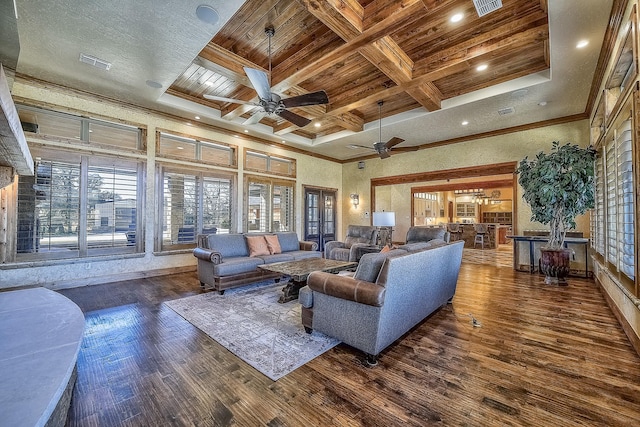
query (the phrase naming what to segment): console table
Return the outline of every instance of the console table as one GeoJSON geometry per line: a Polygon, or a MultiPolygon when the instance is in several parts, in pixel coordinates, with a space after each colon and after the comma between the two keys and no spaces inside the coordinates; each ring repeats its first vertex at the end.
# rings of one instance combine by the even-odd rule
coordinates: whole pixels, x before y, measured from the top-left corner
{"type": "MultiPolygon", "coordinates": [[[[548,242],[548,237],[542,236],[511,235],[506,237],[513,240],[513,269],[519,271],[526,271],[533,273],[537,271],[537,263],[540,256],[536,254],[535,243],[542,244],[548,242]],[[524,269],[519,262],[520,258],[520,250],[521,244],[528,246],[529,263],[524,269]]],[[[582,247],[584,251],[584,258],[583,262],[584,270],[584,277],[590,277],[588,258],[589,257],[588,250],[589,238],[566,237],[564,243],[564,247],[567,248],[574,246],[582,247]]]]}

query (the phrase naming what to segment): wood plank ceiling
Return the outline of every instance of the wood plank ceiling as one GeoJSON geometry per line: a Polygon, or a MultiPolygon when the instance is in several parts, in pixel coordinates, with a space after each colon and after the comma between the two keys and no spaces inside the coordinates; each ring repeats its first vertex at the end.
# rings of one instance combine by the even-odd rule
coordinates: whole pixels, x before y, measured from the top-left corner
{"type": "Polygon", "coordinates": [[[203,98],[205,94],[257,102],[257,96],[243,70],[243,66],[269,71],[267,26],[273,26],[276,30],[271,42],[272,68],[271,81],[272,91],[286,97],[325,89],[330,101],[328,105],[294,108],[295,112],[314,121],[301,129],[275,115],[266,116],[260,123],[273,127],[274,134],[282,135],[291,132],[311,139],[345,130],[362,131],[364,123],[378,119],[378,100],[384,100],[383,118],[419,107],[431,111],[439,109],[443,100],[549,68],[548,46],[549,32],[546,0],[513,0],[504,2],[503,7],[479,18],[472,0],[251,0],[243,5],[169,89],[168,93],[220,110],[222,117],[230,120],[239,117],[247,118],[257,109],[249,105],[210,101],[203,98]],[[463,13],[465,17],[460,23],[450,22],[454,13],[463,13]],[[482,73],[475,69],[479,64],[488,64],[488,69],[482,73]],[[318,120],[322,125],[319,129],[313,126],[318,120]]]}

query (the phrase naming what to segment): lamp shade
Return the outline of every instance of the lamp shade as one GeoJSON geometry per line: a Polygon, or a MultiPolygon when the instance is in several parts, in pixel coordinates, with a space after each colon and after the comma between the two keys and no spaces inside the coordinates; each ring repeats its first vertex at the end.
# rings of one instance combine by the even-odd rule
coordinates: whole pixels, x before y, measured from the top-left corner
{"type": "Polygon", "coordinates": [[[395,226],[395,212],[388,212],[382,211],[384,212],[373,212],[373,225],[379,227],[391,227],[395,226]]]}

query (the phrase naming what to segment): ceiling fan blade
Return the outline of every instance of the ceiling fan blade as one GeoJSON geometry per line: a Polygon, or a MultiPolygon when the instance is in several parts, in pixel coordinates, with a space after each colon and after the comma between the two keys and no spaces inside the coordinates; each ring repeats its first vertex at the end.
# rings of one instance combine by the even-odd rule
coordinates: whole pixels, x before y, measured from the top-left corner
{"type": "Polygon", "coordinates": [[[290,111],[286,110],[281,111],[276,113],[277,115],[299,127],[304,127],[309,124],[311,120],[290,111]]]}
{"type": "Polygon", "coordinates": [[[385,145],[386,148],[391,148],[396,145],[404,141],[403,139],[396,137],[394,137],[390,139],[385,145]]]}
{"type": "Polygon", "coordinates": [[[419,147],[415,146],[416,147],[401,147],[395,148],[391,151],[394,152],[410,152],[419,150],[419,147]]]}
{"type": "Polygon", "coordinates": [[[267,113],[266,111],[262,110],[255,113],[253,115],[243,122],[243,125],[252,125],[257,123],[268,114],[267,113]]]}
{"type": "Polygon", "coordinates": [[[263,71],[247,67],[243,67],[245,72],[251,83],[253,87],[257,92],[259,97],[268,101],[271,101],[271,90],[267,74],[263,71]]]}
{"type": "Polygon", "coordinates": [[[309,106],[323,104],[328,104],[329,100],[325,91],[322,90],[315,92],[301,95],[288,98],[282,100],[282,104],[287,108],[305,106],[309,106]]]}
{"type": "Polygon", "coordinates": [[[359,149],[359,148],[371,150],[376,151],[375,148],[369,146],[365,146],[356,144],[351,144],[346,147],[348,148],[355,149],[359,149]]]}
{"type": "Polygon", "coordinates": [[[389,158],[390,156],[389,152],[385,150],[383,150],[378,152],[380,158],[382,159],[389,158]]]}
{"type": "Polygon", "coordinates": [[[246,101],[235,99],[223,97],[216,96],[207,94],[203,94],[203,98],[210,100],[231,103],[250,105],[260,105],[250,101],[246,101]]]}

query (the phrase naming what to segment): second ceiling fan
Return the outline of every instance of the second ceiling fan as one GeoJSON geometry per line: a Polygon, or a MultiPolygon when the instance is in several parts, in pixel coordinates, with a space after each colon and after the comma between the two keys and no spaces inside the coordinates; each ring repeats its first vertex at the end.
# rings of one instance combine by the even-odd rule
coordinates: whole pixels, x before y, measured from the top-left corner
{"type": "MultiPolygon", "coordinates": [[[[378,142],[374,143],[373,147],[353,144],[348,146],[350,148],[363,148],[375,151],[379,156],[382,159],[388,158],[393,147],[405,141],[398,137],[394,137],[386,142],[382,142],[382,122],[381,109],[383,104],[382,100],[378,101],[379,111],[379,137],[378,142]]],[[[419,147],[401,147],[393,149],[394,152],[402,152],[417,151],[419,147]]]]}
{"type": "Polygon", "coordinates": [[[259,102],[248,101],[205,94],[203,95],[206,99],[238,104],[251,105],[263,108],[255,113],[243,123],[245,125],[256,124],[266,116],[270,114],[274,114],[300,127],[308,125],[312,120],[288,110],[287,108],[328,104],[329,100],[324,90],[283,99],[277,94],[272,92],[270,83],[271,67],[271,39],[275,33],[274,27],[266,27],[265,31],[269,41],[269,48],[268,52],[269,60],[269,76],[264,71],[247,67],[243,67],[246,74],[257,93],[259,98],[259,102]]]}

